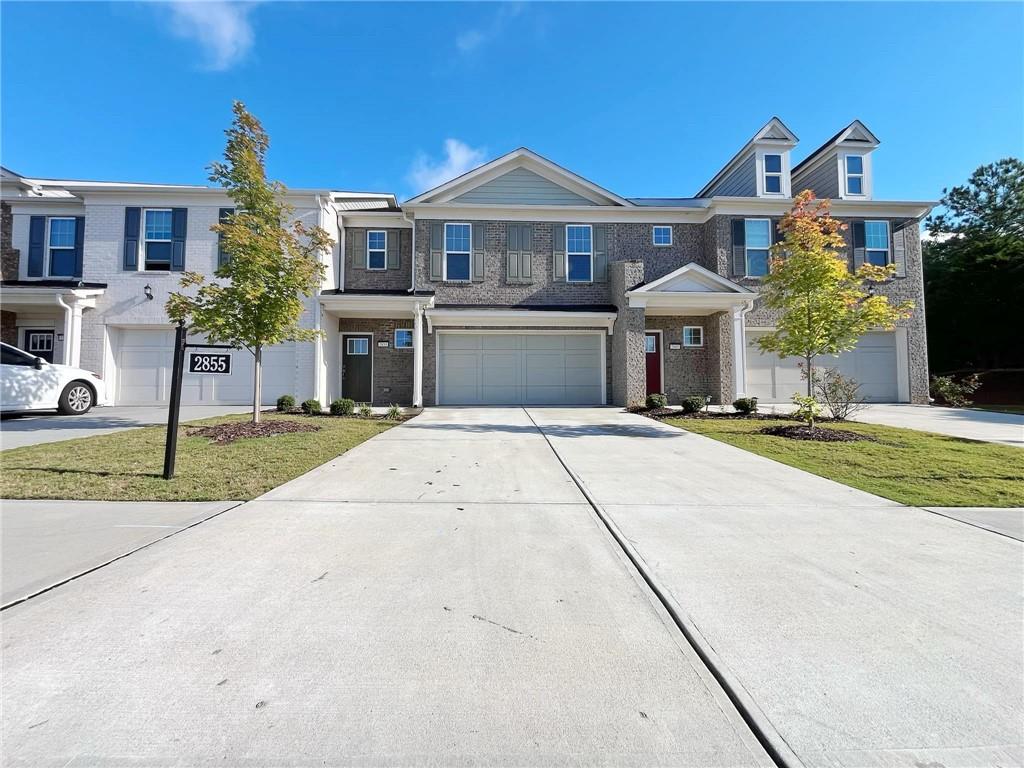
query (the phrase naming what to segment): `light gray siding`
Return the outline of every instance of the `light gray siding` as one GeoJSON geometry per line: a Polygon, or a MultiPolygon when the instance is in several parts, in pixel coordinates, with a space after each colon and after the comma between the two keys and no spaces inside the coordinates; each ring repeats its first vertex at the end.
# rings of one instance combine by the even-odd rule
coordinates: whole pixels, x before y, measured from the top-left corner
{"type": "Polygon", "coordinates": [[[564,205],[596,205],[592,201],[560,186],[527,169],[517,168],[455,198],[453,202],[491,204],[564,205]]]}
{"type": "Polygon", "coordinates": [[[756,166],[755,157],[752,152],[745,160],[730,173],[708,190],[705,196],[755,197],[757,193],[756,182],[756,166]]]}
{"type": "Polygon", "coordinates": [[[800,175],[793,178],[792,185],[794,195],[806,189],[811,189],[819,199],[837,199],[839,195],[837,156],[834,152],[827,159],[815,168],[803,171],[800,175]]]}

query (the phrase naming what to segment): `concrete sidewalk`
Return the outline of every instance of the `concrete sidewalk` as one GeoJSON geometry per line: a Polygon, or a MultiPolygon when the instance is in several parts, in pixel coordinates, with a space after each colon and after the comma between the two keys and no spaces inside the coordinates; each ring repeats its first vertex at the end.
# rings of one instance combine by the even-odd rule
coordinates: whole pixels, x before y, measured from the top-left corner
{"type": "Polygon", "coordinates": [[[2,534],[2,598],[0,604],[5,606],[69,579],[235,506],[240,502],[108,502],[52,500],[2,500],[0,504],[0,530],[2,534]]]}
{"type": "Polygon", "coordinates": [[[656,580],[799,757],[807,766],[1019,766],[1024,759],[1021,614],[1024,555],[1020,542],[918,509],[905,507],[706,438],[638,416],[607,410],[529,409],[560,454],[610,516],[656,580]]]}
{"type": "Polygon", "coordinates": [[[444,765],[768,766],[769,760],[711,675],[634,572],[521,409],[435,410],[374,438],[327,465],[265,496],[4,612],[3,753],[5,765],[444,765]]]}

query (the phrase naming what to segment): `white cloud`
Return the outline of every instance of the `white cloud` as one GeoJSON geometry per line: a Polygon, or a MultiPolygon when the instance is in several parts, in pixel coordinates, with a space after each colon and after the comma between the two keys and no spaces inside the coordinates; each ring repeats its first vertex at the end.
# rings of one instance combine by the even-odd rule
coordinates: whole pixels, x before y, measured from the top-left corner
{"type": "Polygon", "coordinates": [[[524,7],[523,3],[515,2],[501,5],[488,24],[480,28],[470,28],[458,34],[455,41],[456,47],[460,53],[469,54],[475,51],[483,44],[489,40],[500,35],[509,21],[520,15],[524,7]]]}
{"type": "Polygon", "coordinates": [[[176,36],[196,41],[204,51],[207,68],[219,71],[227,70],[245,58],[253,46],[254,32],[248,16],[254,6],[250,3],[228,2],[221,0],[176,0],[169,5],[172,15],[172,30],[176,36]]]}
{"type": "Polygon", "coordinates": [[[444,141],[444,159],[434,159],[422,153],[416,157],[408,174],[407,179],[413,186],[416,194],[436,187],[482,164],[486,155],[486,148],[474,148],[457,139],[449,138],[444,141]]]}

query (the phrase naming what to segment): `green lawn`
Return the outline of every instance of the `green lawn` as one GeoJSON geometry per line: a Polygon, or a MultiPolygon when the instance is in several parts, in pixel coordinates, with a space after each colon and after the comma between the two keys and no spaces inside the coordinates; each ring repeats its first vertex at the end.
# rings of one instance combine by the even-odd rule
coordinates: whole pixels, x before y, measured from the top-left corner
{"type": "MultiPolygon", "coordinates": [[[[185,437],[185,425],[180,430],[175,477],[169,482],[161,478],[166,428],[149,427],[105,435],[13,449],[0,453],[0,499],[156,500],[167,501],[248,500],[312,469],[395,425],[388,421],[322,417],[315,420],[323,427],[320,431],[241,440],[225,445],[214,445],[205,437],[185,437]]],[[[247,414],[190,422],[188,426],[249,419],[247,414]]],[[[304,420],[306,416],[263,414],[265,419],[304,420]]]]}
{"type": "Polygon", "coordinates": [[[843,423],[840,428],[873,436],[878,442],[822,443],[756,434],[763,427],[790,422],[776,420],[708,419],[668,419],[666,423],[722,441],[778,461],[880,496],[913,506],[961,506],[1024,507],[1024,449],[972,441],[913,430],[855,423],[843,423]]]}

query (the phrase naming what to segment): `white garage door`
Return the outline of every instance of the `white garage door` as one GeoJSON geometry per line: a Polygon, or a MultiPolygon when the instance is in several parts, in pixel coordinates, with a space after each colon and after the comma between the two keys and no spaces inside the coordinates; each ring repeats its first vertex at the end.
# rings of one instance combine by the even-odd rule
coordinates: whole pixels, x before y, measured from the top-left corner
{"type": "MultiPolygon", "coordinates": [[[[174,330],[151,330],[121,329],[116,332],[115,358],[117,369],[117,405],[144,405],[165,402],[169,399],[173,365],[174,330]]],[[[184,375],[182,386],[182,404],[230,405],[251,403],[252,393],[253,357],[247,350],[232,350],[232,373],[228,375],[184,375]]],[[[263,404],[273,404],[281,394],[295,394],[295,362],[294,345],[286,343],[263,351],[263,404]]]]}
{"type": "Polygon", "coordinates": [[[550,405],[603,404],[602,389],[604,374],[602,349],[605,342],[603,333],[555,334],[486,334],[438,333],[438,403],[447,405],[514,404],[550,405]]]}
{"type": "MultiPolygon", "coordinates": [[[[869,402],[895,402],[899,400],[896,343],[896,334],[889,332],[867,333],[855,349],[835,357],[821,357],[816,360],[815,366],[838,369],[844,376],[851,377],[861,385],[860,394],[869,402]]],[[[756,343],[762,333],[747,331],[747,354],[746,391],[748,396],[754,396],[765,402],[789,402],[794,392],[806,392],[806,382],[801,379],[799,366],[800,360],[796,358],[781,359],[773,353],[762,353],[756,343]]]]}

